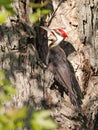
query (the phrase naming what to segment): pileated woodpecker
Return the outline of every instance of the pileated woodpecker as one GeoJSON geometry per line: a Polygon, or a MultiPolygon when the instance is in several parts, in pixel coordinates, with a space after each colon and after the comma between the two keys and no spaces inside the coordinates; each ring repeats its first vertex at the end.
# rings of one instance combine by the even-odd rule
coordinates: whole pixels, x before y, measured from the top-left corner
{"type": "Polygon", "coordinates": [[[48,50],[47,59],[46,57],[46,62],[48,66],[50,71],[54,74],[54,84],[55,84],[60,87],[59,90],[61,89],[61,90],[65,91],[65,92],[70,98],[71,103],[76,106],[80,107],[80,103],[79,103],[77,91],[76,92],[75,87],[73,79],[73,74],[70,69],[69,64],[67,60],[66,54],[65,53],[63,49],[59,46],[58,45],[67,37],[67,33],[64,30],[60,29],[56,28],[58,29],[53,29],[51,30],[47,28],[42,26],[42,28],[46,30],[47,31],[48,31],[50,40],[48,44],[49,49],[48,50]]]}

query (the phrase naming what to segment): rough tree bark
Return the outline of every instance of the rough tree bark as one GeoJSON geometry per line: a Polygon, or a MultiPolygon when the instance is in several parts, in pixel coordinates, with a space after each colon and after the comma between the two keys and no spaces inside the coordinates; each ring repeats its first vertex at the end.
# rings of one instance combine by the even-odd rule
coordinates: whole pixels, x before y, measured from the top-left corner
{"type": "Polygon", "coordinates": [[[77,0],[78,5],[79,9],[78,7],[79,15],[79,31],[82,37],[81,37],[83,41],[84,44],[86,44],[86,46],[89,46],[87,50],[88,51],[90,63],[95,70],[95,74],[96,72],[98,75],[97,69],[98,71],[98,4],[97,0],[83,0],[79,1],[77,0]]]}
{"type": "MultiPolygon", "coordinates": [[[[93,71],[93,74],[89,75],[90,76],[88,80],[87,81],[87,85],[85,84],[87,87],[85,92],[86,92],[84,97],[83,108],[83,112],[84,110],[86,117],[87,115],[87,128],[91,130],[97,130],[98,128],[98,1],[96,0],[80,0],[82,1],[77,0],[78,6],[79,16],[78,14],[79,22],[79,30],[81,37],[82,38],[80,38],[84,45],[83,48],[81,48],[85,58],[87,62],[88,59],[90,65],[90,69],[87,64],[86,62],[84,66],[84,71],[86,70],[89,74],[90,70],[91,67],[93,71]]],[[[85,79],[87,79],[86,77],[85,79]]]]}
{"type": "Polygon", "coordinates": [[[51,15],[53,15],[52,19],[48,16],[45,24],[49,25],[50,28],[61,27],[65,29],[68,34],[68,38],[66,41],[62,42],[61,46],[64,50],[70,63],[74,69],[74,74],[84,96],[83,99],[82,110],[78,110],[71,104],[69,98],[65,94],[63,100],[58,90],[54,89],[54,90],[50,89],[53,82],[53,74],[46,68],[45,64],[45,60],[47,52],[47,43],[48,41],[46,31],[42,30],[39,26],[45,23],[41,22],[38,27],[32,28],[32,25],[29,20],[28,16],[28,12],[30,12],[30,8],[27,6],[29,1],[30,0],[23,0],[17,2],[13,5],[18,12],[18,16],[16,19],[11,17],[10,20],[10,24],[6,26],[2,25],[0,27],[1,32],[0,33],[0,69],[5,69],[7,72],[7,78],[11,79],[12,83],[16,85],[17,92],[16,96],[13,97],[13,101],[9,103],[6,103],[5,107],[7,108],[17,107],[21,107],[27,104],[33,108],[38,109],[45,108],[49,109],[51,114],[56,121],[59,125],[58,130],[97,130],[98,118],[98,78],[97,74],[98,74],[97,70],[98,66],[98,55],[97,57],[98,51],[97,49],[98,47],[97,43],[98,39],[98,15],[97,0],[80,0],[82,1],[76,0],[62,0],[60,5],[58,0],[53,0],[49,1],[49,5],[47,5],[47,8],[51,8],[53,12],[56,8],[56,12],[51,15]]]}

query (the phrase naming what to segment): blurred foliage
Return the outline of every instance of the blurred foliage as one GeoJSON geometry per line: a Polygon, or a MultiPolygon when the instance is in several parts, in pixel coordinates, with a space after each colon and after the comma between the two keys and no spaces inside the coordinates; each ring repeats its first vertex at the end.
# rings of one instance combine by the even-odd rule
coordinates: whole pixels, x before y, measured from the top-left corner
{"type": "Polygon", "coordinates": [[[40,8],[45,7],[48,3],[50,1],[46,0],[45,1],[40,3],[36,3],[30,2],[30,6],[34,9],[35,8],[40,8]]]}
{"type": "Polygon", "coordinates": [[[12,4],[14,0],[0,0],[0,23],[5,23],[8,16],[12,14],[15,14],[15,12],[11,6],[11,2],[12,4]]]}
{"type": "Polygon", "coordinates": [[[42,10],[38,8],[39,9],[35,10],[37,11],[32,14],[30,14],[30,20],[34,23],[40,22],[38,21],[43,17],[44,17],[51,12],[49,11],[51,10],[46,9],[42,9],[42,10]]]}
{"type": "Polygon", "coordinates": [[[11,96],[11,94],[15,94],[15,88],[10,81],[11,80],[6,79],[5,74],[6,76],[6,72],[4,70],[0,70],[0,108],[2,106],[2,102],[3,104],[6,100],[10,100],[11,98],[10,94],[11,96]]]}
{"type": "Polygon", "coordinates": [[[7,16],[8,18],[9,13],[6,11],[2,12],[1,10],[0,12],[0,23],[5,23],[6,21],[7,16]]]}
{"type": "MultiPolygon", "coordinates": [[[[40,19],[46,16],[48,16],[46,15],[50,13],[50,10],[48,9],[46,9],[47,3],[48,5],[48,0],[44,1],[46,2],[36,3],[30,2],[28,6],[32,8],[32,11],[33,9],[36,11],[33,11],[34,12],[29,15],[30,17],[31,22],[35,23],[39,22],[40,19]]],[[[8,16],[15,14],[17,13],[14,11],[14,10],[11,6],[11,4],[15,1],[13,0],[0,0],[0,23],[5,23],[8,16]]]]}
{"type": "MultiPolygon", "coordinates": [[[[5,112],[0,112],[0,130],[13,130],[14,128],[14,130],[18,128],[21,128],[25,126],[24,120],[27,114],[27,108],[23,107],[25,108],[19,109],[15,109],[7,110],[6,108],[5,112]]],[[[3,111],[3,106],[2,109],[3,111]]]]}
{"type": "Polygon", "coordinates": [[[56,128],[57,126],[51,118],[50,115],[49,111],[43,110],[38,111],[34,111],[32,112],[30,118],[29,115],[29,109],[28,107],[24,107],[20,109],[12,108],[14,109],[8,109],[3,105],[7,103],[6,102],[10,100],[12,95],[15,94],[16,90],[15,92],[15,88],[12,84],[11,81],[6,78],[6,72],[2,70],[0,70],[0,130],[11,130],[15,129],[14,130],[18,128],[22,128],[26,127],[27,121],[29,126],[32,130],[51,130],[56,128]]]}
{"type": "Polygon", "coordinates": [[[51,118],[49,117],[50,115],[49,111],[43,110],[39,111],[35,111],[32,115],[32,119],[34,119],[30,121],[31,127],[32,125],[33,130],[48,130],[55,129],[57,126],[51,118]]]}
{"type": "Polygon", "coordinates": [[[47,13],[48,15],[51,11],[48,9],[46,7],[48,3],[48,0],[45,1],[40,3],[31,3],[30,1],[30,7],[32,7],[33,12],[34,13],[30,14],[30,20],[34,23],[36,23],[40,21],[40,19],[46,16],[47,16],[47,13]]]}

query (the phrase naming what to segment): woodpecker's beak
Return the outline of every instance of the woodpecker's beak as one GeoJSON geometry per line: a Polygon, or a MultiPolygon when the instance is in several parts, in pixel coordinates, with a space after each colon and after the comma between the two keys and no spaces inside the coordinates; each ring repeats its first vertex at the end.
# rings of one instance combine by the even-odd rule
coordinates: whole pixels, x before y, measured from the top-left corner
{"type": "Polygon", "coordinates": [[[46,30],[46,31],[51,33],[51,30],[48,28],[43,26],[39,26],[43,29],[46,30]]]}

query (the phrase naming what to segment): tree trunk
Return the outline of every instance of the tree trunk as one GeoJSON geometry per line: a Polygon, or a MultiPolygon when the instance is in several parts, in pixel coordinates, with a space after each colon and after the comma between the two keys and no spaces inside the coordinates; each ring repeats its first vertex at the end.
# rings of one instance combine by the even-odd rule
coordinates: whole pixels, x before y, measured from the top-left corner
{"type": "Polygon", "coordinates": [[[51,8],[51,10],[56,12],[52,14],[52,18],[48,16],[45,23],[41,21],[37,27],[32,28],[32,25],[29,20],[28,14],[31,10],[27,5],[29,1],[27,0],[23,0],[17,2],[13,5],[16,9],[18,11],[18,15],[17,19],[11,17],[9,26],[0,25],[0,31],[1,29],[0,38],[1,36],[0,45],[1,49],[0,50],[0,69],[6,69],[7,73],[6,77],[9,78],[16,87],[18,93],[13,97],[13,101],[5,105],[6,108],[21,107],[25,105],[28,105],[36,109],[43,109],[41,108],[49,109],[53,117],[59,125],[58,130],[97,130],[98,118],[98,78],[97,74],[98,62],[97,50],[98,46],[97,44],[98,38],[98,26],[97,28],[98,21],[97,10],[98,12],[97,4],[97,0],[90,0],[90,2],[87,0],[69,0],[67,1],[61,0],[59,4],[59,0],[51,0],[47,6],[47,8],[51,8]],[[75,80],[80,87],[83,95],[81,109],[77,110],[71,103],[68,96],[65,94],[63,99],[60,93],[57,89],[52,89],[53,79],[53,75],[48,69],[45,64],[48,48],[47,44],[48,40],[46,31],[45,31],[38,26],[46,24],[49,25],[50,28],[54,28],[61,27],[68,33],[68,39],[61,43],[60,47],[64,50],[70,63],[74,70],[73,72],[75,76],[75,80]]]}
{"type": "MultiPolygon", "coordinates": [[[[85,59],[89,61],[90,66],[90,68],[87,69],[85,67],[87,66],[89,65],[85,64],[84,69],[85,70],[87,71],[88,69],[88,74],[90,69],[91,68],[92,68],[93,72],[89,78],[88,82],[87,83],[86,93],[84,97],[83,104],[83,110],[85,114],[87,117],[87,128],[90,130],[97,130],[98,128],[98,99],[97,101],[98,95],[98,1],[96,0],[80,0],[82,1],[77,0],[78,5],[78,9],[79,15],[78,14],[79,22],[79,30],[81,37],[81,41],[83,42],[84,46],[82,49],[83,49],[83,52],[85,59]]],[[[85,76],[87,77],[86,74],[85,76]]],[[[85,79],[87,79],[86,77],[85,79]]]]}
{"type": "Polygon", "coordinates": [[[97,69],[98,71],[98,4],[97,0],[83,0],[79,1],[77,0],[78,4],[79,18],[79,31],[84,44],[89,48],[87,50],[89,57],[87,57],[87,54],[86,57],[89,58],[90,62],[90,63],[95,70],[95,73],[98,74],[97,69]]]}
{"type": "MultiPolygon", "coordinates": [[[[28,104],[28,103],[34,108],[42,108],[42,105],[44,88],[43,86],[48,83],[45,81],[44,76],[44,69],[43,71],[44,66],[40,59],[39,58],[38,54],[35,48],[35,32],[33,28],[32,29],[32,24],[30,23],[28,15],[28,11],[31,9],[27,6],[29,1],[27,0],[22,0],[24,1],[19,1],[13,4],[14,8],[18,11],[18,16],[16,20],[14,17],[9,17],[10,21],[8,24],[8,26],[2,25],[0,27],[1,33],[0,38],[1,36],[0,44],[1,48],[0,53],[1,53],[0,58],[0,67],[1,71],[3,69],[7,71],[6,76],[6,77],[10,79],[15,86],[16,86],[17,92],[16,96],[13,97],[13,101],[10,103],[6,103],[6,108],[18,107],[19,108],[23,106],[24,104],[28,104]],[[44,80],[46,83],[43,83],[44,80]]],[[[44,40],[39,38],[39,40],[44,41],[44,40]]],[[[52,75],[50,74],[49,74],[50,76],[52,75]]]]}

